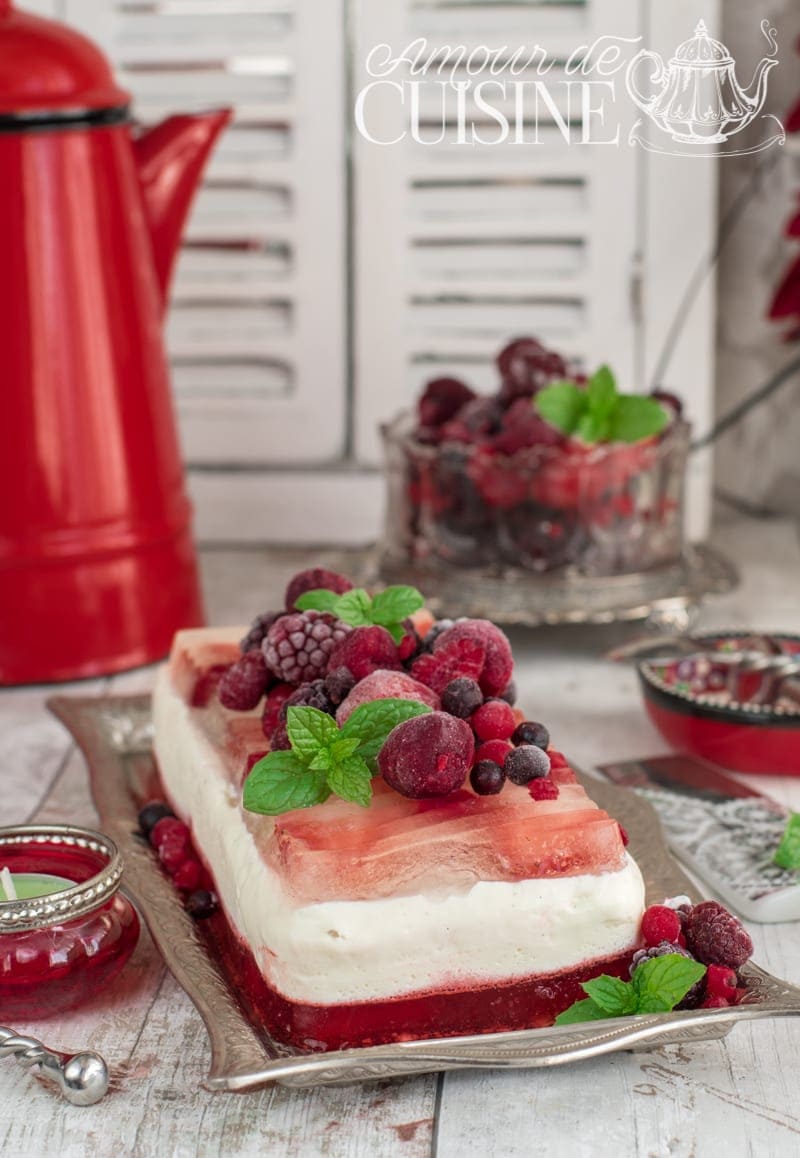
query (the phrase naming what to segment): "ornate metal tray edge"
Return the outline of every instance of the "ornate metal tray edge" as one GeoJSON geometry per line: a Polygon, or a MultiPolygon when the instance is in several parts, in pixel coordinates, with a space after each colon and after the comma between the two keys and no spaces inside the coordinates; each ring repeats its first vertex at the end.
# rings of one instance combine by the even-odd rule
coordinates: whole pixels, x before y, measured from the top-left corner
{"type": "MultiPolygon", "coordinates": [[[[171,884],[137,834],[136,806],[131,785],[153,775],[149,695],[114,697],[54,697],[47,702],[50,709],[70,730],[87,759],[91,789],[104,831],[118,843],[125,860],[124,886],[136,902],[166,963],[200,1012],[209,1033],[213,1059],[205,1085],[209,1090],[245,1092],[276,1082],[291,1087],[344,1084],[433,1071],[478,1068],[541,1068],[569,1063],[624,1049],[649,1048],[672,1043],[710,1040],[725,1036],[738,1021],[800,1014],[800,990],[754,966],[746,967],[751,1000],[735,1008],[650,1015],[547,1029],[412,1042],[319,1054],[302,1054],[290,1051],[258,1033],[244,1015],[222,971],[212,959],[171,884]]],[[[654,810],[640,797],[596,779],[582,777],[595,800],[619,818],[631,835],[631,850],[641,867],[651,899],[684,893],[696,895],[694,888],[667,851],[654,810]]]]}

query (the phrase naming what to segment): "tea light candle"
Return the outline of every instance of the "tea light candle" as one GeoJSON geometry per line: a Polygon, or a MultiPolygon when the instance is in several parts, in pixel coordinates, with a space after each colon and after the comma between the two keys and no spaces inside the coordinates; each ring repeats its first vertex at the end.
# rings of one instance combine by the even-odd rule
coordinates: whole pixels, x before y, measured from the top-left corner
{"type": "Polygon", "coordinates": [[[32,899],[50,895],[73,887],[75,882],[66,878],[46,873],[11,873],[6,865],[0,871],[0,902],[32,899]]]}

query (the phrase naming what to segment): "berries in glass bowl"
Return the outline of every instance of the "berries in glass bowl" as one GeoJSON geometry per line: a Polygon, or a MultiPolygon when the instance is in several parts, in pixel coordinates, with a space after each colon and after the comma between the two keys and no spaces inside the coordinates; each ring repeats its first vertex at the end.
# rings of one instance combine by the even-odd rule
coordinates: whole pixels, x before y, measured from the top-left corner
{"type": "Polygon", "coordinates": [[[423,392],[416,415],[404,414],[384,429],[389,494],[384,549],[388,564],[416,564],[433,570],[511,568],[534,574],[560,572],[598,577],[637,572],[676,562],[683,548],[683,490],[690,431],[677,400],[665,395],[620,394],[611,371],[604,366],[587,379],[533,338],[511,343],[497,358],[500,385],[495,395],[480,397],[454,379],[436,379],[423,392]]]}

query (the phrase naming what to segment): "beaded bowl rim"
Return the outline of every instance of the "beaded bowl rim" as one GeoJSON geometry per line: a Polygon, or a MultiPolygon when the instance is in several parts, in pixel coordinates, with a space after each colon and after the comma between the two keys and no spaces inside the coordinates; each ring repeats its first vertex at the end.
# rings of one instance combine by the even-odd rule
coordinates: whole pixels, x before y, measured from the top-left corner
{"type": "MultiPolygon", "coordinates": [[[[656,664],[651,660],[644,660],[637,665],[641,681],[663,696],[703,710],[704,714],[713,714],[718,718],[730,721],[758,723],[780,722],[783,726],[800,726],[800,709],[788,709],[778,706],[754,704],[748,701],[732,701],[727,704],[720,704],[713,693],[695,693],[667,683],[655,669],[666,666],[665,660],[656,664]]],[[[743,628],[713,630],[695,633],[696,638],[705,642],[730,641],[761,633],[743,628]]],[[[800,633],[778,631],[768,633],[776,639],[800,644],[800,633]]],[[[680,662],[681,656],[670,658],[669,663],[680,662]]],[[[707,652],[708,659],[714,659],[714,652],[707,652]]]]}
{"type": "Polygon", "coordinates": [[[93,911],[115,894],[120,885],[123,869],[123,858],[115,842],[101,832],[77,826],[52,823],[0,827],[0,864],[4,849],[15,846],[30,845],[62,845],[105,855],[107,863],[91,877],[67,889],[43,897],[12,901],[0,901],[0,935],[35,930],[66,923],[93,911]]]}

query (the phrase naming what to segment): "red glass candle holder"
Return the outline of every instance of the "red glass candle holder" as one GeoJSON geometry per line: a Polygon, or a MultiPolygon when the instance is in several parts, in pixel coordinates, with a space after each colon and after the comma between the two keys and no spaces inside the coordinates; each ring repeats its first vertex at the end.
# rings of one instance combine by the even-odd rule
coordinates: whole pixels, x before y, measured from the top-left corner
{"type": "Polygon", "coordinates": [[[43,873],[75,882],[69,887],[42,897],[0,902],[0,1022],[16,1018],[31,1020],[56,1015],[75,1007],[94,996],[121,970],[137,944],[140,929],[138,915],[128,899],[118,893],[122,872],[122,859],[113,841],[101,834],[74,826],[54,825],[0,828],[0,867],[7,867],[11,873],[43,873]]]}

